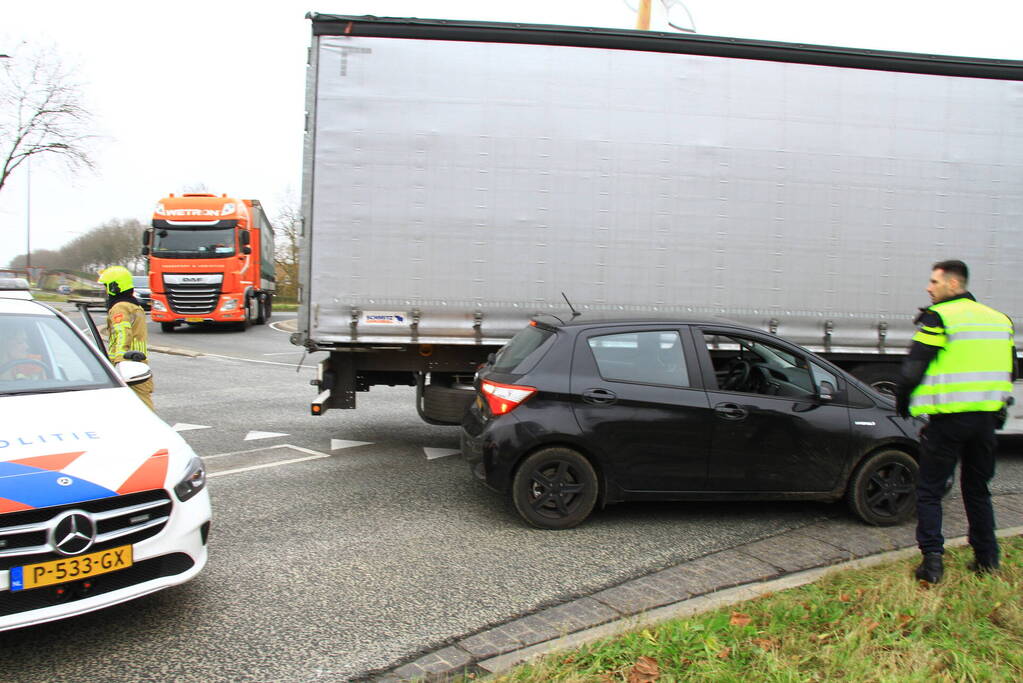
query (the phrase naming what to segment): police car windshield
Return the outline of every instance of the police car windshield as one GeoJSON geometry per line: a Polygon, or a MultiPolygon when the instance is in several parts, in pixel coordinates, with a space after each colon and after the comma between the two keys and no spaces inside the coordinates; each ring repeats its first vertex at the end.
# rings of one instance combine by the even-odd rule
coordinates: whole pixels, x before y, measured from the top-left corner
{"type": "Polygon", "coordinates": [[[78,337],[64,321],[55,317],[35,315],[0,314],[0,396],[107,388],[119,386],[84,340],[78,337]]]}
{"type": "Polygon", "coordinates": [[[155,231],[152,255],[158,258],[222,258],[235,254],[235,232],[233,228],[212,228],[208,229],[194,228],[162,228],[155,231]]]}

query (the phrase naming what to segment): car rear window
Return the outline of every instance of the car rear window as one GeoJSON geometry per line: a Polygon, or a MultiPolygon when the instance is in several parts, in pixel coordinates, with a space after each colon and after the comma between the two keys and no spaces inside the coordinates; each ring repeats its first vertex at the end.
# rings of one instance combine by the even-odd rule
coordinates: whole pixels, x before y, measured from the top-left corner
{"type": "Polygon", "coordinates": [[[531,325],[519,331],[497,354],[492,369],[496,372],[519,374],[529,371],[540,360],[552,344],[555,334],[552,330],[531,325]]]}

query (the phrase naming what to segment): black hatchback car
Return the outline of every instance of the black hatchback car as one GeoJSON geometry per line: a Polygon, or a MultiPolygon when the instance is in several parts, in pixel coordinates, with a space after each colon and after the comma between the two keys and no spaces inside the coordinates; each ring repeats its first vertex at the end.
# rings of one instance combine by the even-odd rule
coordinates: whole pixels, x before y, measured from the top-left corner
{"type": "Polygon", "coordinates": [[[476,477],[495,490],[509,495],[520,515],[533,527],[567,529],[584,521],[595,507],[631,500],[723,501],[732,500],[847,500],[853,512],[869,524],[890,525],[905,521],[914,513],[919,421],[897,417],[893,403],[834,365],[799,346],[762,331],[729,323],[658,320],[549,321],[534,319],[480,370],[476,379],[477,396],[462,422],[461,449],[476,477]]]}

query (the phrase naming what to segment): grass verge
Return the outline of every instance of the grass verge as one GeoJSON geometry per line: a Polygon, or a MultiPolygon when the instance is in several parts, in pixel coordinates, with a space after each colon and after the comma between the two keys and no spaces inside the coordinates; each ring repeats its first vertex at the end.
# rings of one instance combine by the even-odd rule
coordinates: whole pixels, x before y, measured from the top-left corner
{"type": "Polygon", "coordinates": [[[673,621],[585,646],[579,650],[554,654],[487,681],[644,682],[662,681],[1023,681],[1023,537],[1002,538],[1002,569],[994,576],[976,576],[965,567],[973,553],[967,548],[947,550],[945,581],[933,586],[916,581],[912,576],[918,557],[887,565],[833,574],[815,583],[682,620],[673,621]]]}

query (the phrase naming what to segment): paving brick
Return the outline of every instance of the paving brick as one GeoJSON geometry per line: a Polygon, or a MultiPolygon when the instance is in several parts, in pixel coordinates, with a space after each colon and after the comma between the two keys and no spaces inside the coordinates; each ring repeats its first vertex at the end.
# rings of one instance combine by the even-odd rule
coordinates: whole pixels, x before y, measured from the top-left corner
{"type": "Polygon", "coordinates": [[[468,652],[456,647],[448,647],[427,655],[413,663],[425,672],[431,674],[441,674],[452,673],[462,670],[472,662],[473,658],[468,652]]]}
{"type": "Polygon", "coordinates": [[[1019,526],[1023,526],[1023,510],[1018,509],[995,497],[993,502],[995,511],[996,525],[999,528],[1006,528],[1019,526]]]}
{"type": "Polygon", "coordinates": [[[896,549],[911,547],[916,547],[915,528],[915,520],[897,526],[887,527],[880,528],[896,549]]]}
{"type": "Polygon", "coordinates": [[[954,538],[960,536],[966,535],[968,528],[968,523],[965,512],[962,508],[950,505],[946,505],[943,510],[942,529],[942,534],[947,538],[954,538]]]}
{"type": "Polygon", "coordinates": [[[799,571],[850,559],[850,553],[815,538],[799,530],[795,530],[758,542],[747,544],[740,548],[743,552],[788,572],[799,571]]]}
{"type": "Polygon", "coordinates": [[[842,519],[822,522],[803,529],[804,533],[818,540],[826,542],[847,552],[853,557],[864,557],[875,554],[896,549],[895,543],[883,529],[865,524],[861,522],[842,519]]]}
{"type": "Polygon", "coordinates": [[[669,579],[676,585],[679,593],[684,591],[692,597],[736,585],[777,577],[780,573],[776,567],[736,550],[732,549],[708,555],[661,572],[664,578],[669,579]]]}
{"type": "Polygon", "coordinates": [[[690,595],[688,591],[683,589],[667,593],[655,587],[649,582],[639,579],[593,594],[593,598],[609,606],[624,615],[630,615],[672,603],[684,599],[690,595]]]}
{"type": "Polygon", "coordinates": [[[458,646],[478,658],[487,658],[515,650],[520,646],[520,642],[498,627],[475,635],[457,642],[458,646]]]}
{"type": "Polygon", "coordinates": [[[578,599],[568,603],[543,610],[533,615],[539,621],[547,624],[561,635],[588,628],[610,621],[620,616],[617,611],[590,597],[578,599]]]}
{"type": "Polygon", "coordinates": [[[414,663],[411,663],[398,668],[393,673],[399,681],[410,681],[424,678],[428,673],[414,663]]]}

